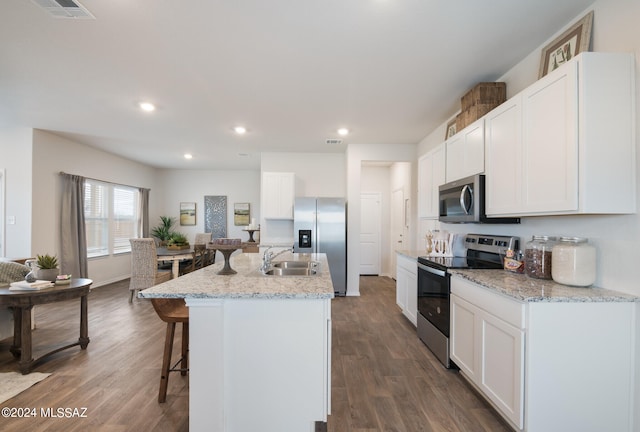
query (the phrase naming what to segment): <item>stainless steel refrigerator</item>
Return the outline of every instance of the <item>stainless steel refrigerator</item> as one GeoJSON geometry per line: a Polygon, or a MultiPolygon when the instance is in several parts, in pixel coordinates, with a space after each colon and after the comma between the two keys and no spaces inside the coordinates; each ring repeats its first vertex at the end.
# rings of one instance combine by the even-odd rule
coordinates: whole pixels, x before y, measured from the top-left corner
{"type": "Polygon", "coordinates": [[[294,203],[294,252],[301,253],[325,253],[329,264],[334,290],[337,295],[346,295],[346,281],[347,277],[346,262],[347,258],[346,251],[346,203],[344,198],[331,198],[297,197],[294,203]]]}

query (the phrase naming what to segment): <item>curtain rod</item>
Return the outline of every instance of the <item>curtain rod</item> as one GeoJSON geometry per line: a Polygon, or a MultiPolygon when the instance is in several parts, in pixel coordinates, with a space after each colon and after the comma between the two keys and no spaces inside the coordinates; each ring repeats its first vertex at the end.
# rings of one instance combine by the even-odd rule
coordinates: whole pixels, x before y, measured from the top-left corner
{"type": "MultiPolygon", "coordinates": [[[[101,182],[109,184],[124,186],[138,189],[142,189],[151,190],[148,188],[142,188],[138,186],[127,185],[125,184],[108,181],[103,180],[84,176],[77,175],[79,176],[87,179],[101,182]]],[[[73,175],[75,174],[70,174],[63,171],[60,171],[59,175],[73,175]]]]}

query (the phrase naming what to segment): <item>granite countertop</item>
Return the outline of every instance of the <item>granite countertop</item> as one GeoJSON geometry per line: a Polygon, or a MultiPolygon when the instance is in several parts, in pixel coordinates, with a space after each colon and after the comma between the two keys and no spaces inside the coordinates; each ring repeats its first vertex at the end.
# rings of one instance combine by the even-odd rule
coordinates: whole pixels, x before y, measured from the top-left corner
{"type": "Polygon", "coordinates": [[[419,256],[423,256],[427,255],[426,251],[410,250],[396,250],[396,254],[397,253],[412,259],[416,259],[416,261],[419,256]]]}
{"type": "Polygon", "coordinates": [[[598,287],[574,287],[558,284],[551,280],[546,280],[531,278],[524,275],[501,270],[465,270],[449,269],[450,273],[500,293],[525,302],[633,302],[640,301],[640,297],[598,287]]]}
{"type": "Polygon", "coordinates": [[[235,255],[231,257],[230,265],[238,273],[234,275],[218,275],[217,272],[224,266],[224,259],[219,259],[215,264],[139,292],[139,298],[183,298],[238,299],[322,299],[334,297],[334,290],[331,278],[327,259],[325,254],[293,254],[289,252],[276,257],[274,262],[287,260],[308,261],[319,261],[319,274],[315,276],[265,276],[259,270],[262,260],[262,254],[250,253],[235,255]]]}

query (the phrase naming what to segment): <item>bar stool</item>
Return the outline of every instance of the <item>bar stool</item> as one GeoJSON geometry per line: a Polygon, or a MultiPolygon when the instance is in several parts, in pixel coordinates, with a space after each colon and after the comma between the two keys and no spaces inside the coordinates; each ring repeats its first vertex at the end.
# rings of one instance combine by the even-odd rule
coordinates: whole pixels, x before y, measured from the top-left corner
{"type": "Polygon", "coordinates": [[[153,298],[151,301],[154,308],[161,320],[167,323],[163,360],[158,400],[159,403],[165,403],[169,376],[169,372],[180,372],[183,377],[188,373],[188,346],[189,318],[188,309],[185,304],[184,299],[171,299],[153,298]],[[182,323],[182,339],[181,358],[172,366],[171,361],[176,323],[182,323]],[[176,367],[180,364],[179,368],[176,367]]]}

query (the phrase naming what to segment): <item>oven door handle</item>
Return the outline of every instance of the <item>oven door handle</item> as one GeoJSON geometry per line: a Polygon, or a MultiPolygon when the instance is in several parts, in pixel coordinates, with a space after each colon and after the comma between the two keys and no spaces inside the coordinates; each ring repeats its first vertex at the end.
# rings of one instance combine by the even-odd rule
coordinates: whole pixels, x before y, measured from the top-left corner
{"type": "Polygon", "coordinates": [[[424,265],[420,263],[418,263],[418,268],[427,272],[433,274],[444,277],[446,274],[446,272],[441,270],[429,267],[424,265]]]}

